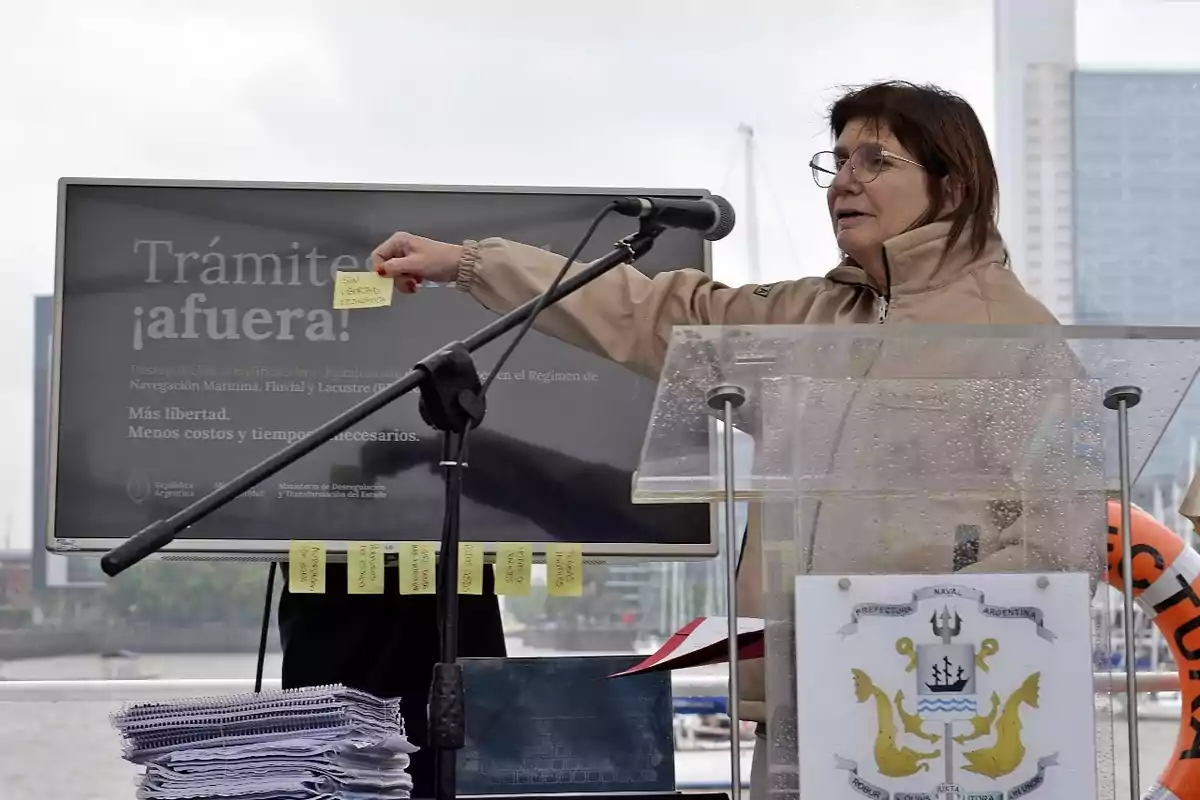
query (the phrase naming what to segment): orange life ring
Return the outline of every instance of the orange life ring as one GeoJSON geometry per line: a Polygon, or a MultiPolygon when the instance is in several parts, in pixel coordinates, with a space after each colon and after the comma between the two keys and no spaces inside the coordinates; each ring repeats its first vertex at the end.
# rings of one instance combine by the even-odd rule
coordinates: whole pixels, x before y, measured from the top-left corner
{"type": "MultiPolygon", "coordinates": [[[[1178,667],[1182,697],[1183,714],[1174,754],[1158,778],[1158,795],[1152,790],[1148,797],[1181,800],[1200,800],[1200,554],[1188,547],[1178,535],[1135,505],[1131,510],[1131,543],[1133,570],[1133,592],[1136,601],[1152,619],[1168,644],[1178,667]]],[[[1107,511],[1108,525],[1107,548],[1107,582],[1118,590],[1123,590],[1120,502],[1109,501],[1107,511]]]]}

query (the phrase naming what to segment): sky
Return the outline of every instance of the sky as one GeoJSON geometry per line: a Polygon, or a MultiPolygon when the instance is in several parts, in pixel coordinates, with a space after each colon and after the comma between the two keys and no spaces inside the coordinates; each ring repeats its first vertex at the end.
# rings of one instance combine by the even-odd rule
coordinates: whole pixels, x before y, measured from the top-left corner
{"type": "MultiPolygon", "coordinates": [[[[812,153],[829,145],[823,112],[842,86],[887,78],[932,82],[959,92],[975,107],[986,129],[994,127],[991,0],[846,0],[842,2],[619,0],[590,4],[524,0],[377,0],[104,0],[57,0],[53,3],[7,3],[0,15],[0,343],[0,511],[0,548],[28,546],[31,521],[32,303],[53,288],[57,181],[62,176],[487,185],[618,186],[709,189],[745,208],[745,167],[739,124],[753,125],[763,282],[825,273],[837,258],[822,197],[805,166],[812,153]]],[[[1194,32],[1200,29],[1200,3],[1177,0],[1078,0],[1077,50],[1081,67],[1200,70],[1194,32]]],[[[715,275],[728,283],[747,280],[745,225],[714,249],[715,275]]]]}

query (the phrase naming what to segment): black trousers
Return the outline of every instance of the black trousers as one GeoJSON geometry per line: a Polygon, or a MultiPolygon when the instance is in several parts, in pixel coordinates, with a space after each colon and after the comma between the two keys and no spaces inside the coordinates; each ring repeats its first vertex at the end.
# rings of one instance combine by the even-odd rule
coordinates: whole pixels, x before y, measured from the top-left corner
{"type": "MultiPolygon", "coordinates": [[[[414,783],[413,798],[433,797],[433,754],[427,745],[427,703],[432,670],[439,657],[439,623],[434,595],[399,595],[399,570],[393,566],[385,570],[385,593],[372,595],[348,595],[346,564],[330,564],[327,571],[325,595],[289,594],[286,590],[287,565],[283,566],[285,588],[280,601],[278,620],[283,653],[282,682],[285,689],[338,683],[386,698],[399,697],[409,740],[423,749],[413,755],[410,770],[414,783]]],[[[460,630],[459,653],[460,657],[505,657],[506,649],[492,569],[485,569],[483,596],[460,596],[460,630]]]]}

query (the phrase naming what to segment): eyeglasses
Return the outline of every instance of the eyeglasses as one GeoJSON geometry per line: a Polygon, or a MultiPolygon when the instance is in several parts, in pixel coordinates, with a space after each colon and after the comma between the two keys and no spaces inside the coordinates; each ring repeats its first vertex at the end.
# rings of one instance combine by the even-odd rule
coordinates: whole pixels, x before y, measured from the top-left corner
{"type": "Polygon", "coordinates": [[[809,162],[815,183],[822,188],[830,187],[845,164],[849,161],[855,178],[860,183],[870,183],[878,177],[888,159],[904,162],[924,169],[920,163],[885,150],[876,144],[868,144],[857,147],[849,157],[829,151],[817,152],[809,162]]]}

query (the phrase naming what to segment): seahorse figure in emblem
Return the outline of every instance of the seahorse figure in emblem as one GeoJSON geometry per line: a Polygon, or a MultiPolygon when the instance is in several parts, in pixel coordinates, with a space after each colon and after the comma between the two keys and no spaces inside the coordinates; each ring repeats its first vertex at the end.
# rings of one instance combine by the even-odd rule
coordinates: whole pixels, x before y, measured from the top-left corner
{"type": "Polygon", "coordinates": [[[1039,690],[1040,672],[1035,672],[1025,679],[1021,686],[1012,693],[1006,701],[995,725],[996,739],[992,746],[962,753],[963,757],[969,764],[964,770],[995,779],[1009,774],[1016,770],[1024,760],[1026,749],[1021,739],[1022,722],[1019,715],[1021,706],[1026,705],[1035,709],[1039,707],[1039,690]]]}
{"type": "Polygon", "coordinates": [[[862,704],[874,698],[877,711],[877,733],[874,744],[874,758],[881,774],[888,777],[907,777],[922,771],[930,771],[930,765],[925,762],[941,757],[941,751],[921,752],[905,746],[898,746],[897,739],[899,733],[891,701],[883,691],[877,687],[866,673],[859,669],[852,669],[856,700],[862,704]]]}

